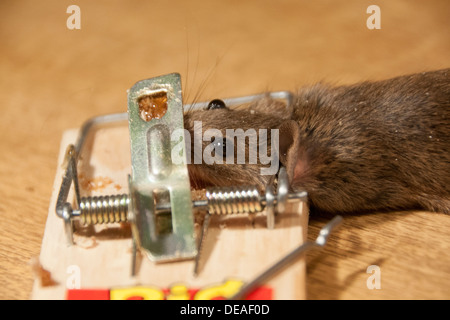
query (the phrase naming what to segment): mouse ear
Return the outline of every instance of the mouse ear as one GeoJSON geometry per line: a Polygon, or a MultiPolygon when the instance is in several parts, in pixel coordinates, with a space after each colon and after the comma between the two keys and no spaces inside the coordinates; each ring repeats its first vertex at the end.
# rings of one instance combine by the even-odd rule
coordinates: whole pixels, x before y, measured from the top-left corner
{"type": "Polygon", "coordinates": [[[268,96],[262,98],[251,104],[250,109],[259,112],[283,119],[287,120],[291,118],[291,109],[287,106],[285,102],[279,100],[273,99],[268,96]]]}
{"type": "Polygon", "coordinates": [[[288,175],[289,181],[292,181],[294,177],[294,171],[298,160],[299,140],[299,127],[295,120],[289,120],[284,122],[278,127],[279,131],[279,155],[280,161],[286,168],[288,175]]]}

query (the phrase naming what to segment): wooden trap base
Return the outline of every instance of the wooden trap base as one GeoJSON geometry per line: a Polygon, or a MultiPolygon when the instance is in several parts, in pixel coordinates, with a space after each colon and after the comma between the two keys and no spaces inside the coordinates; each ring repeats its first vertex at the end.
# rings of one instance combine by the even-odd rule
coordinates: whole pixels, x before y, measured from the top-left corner
{"type": "MultiPolygon", "coordinates": [[[[74,236],[76,245],[68,247],[64,233],[63,222],[55,213],[56,200],[63,174],[62,164],[66,147],[77,140],[78,130],[67,130],[62,139],[57,171],[39,260],[36,264],[36,276],[31,299],[57,299],[78,298],[115,299],[138,298],[161,299],[214,299],[233,296],[243,283],[250,281],[283,256],[305,241],[308,221],[308,208],[304,202],[290,203],[282,217],[278,217],[275,230],[267,230],[264,213],[257,214],[252,224],[247,215],[237,215],[226,217],[213,216],[211,221],[199,266],[199,276],[193,277],[194,260],[155,264],[142,255],[138,255],[136,276],[131,276],[132,243],[130,227],[126,224],[100,225],[88,227],[78,226],[74,236]]],[[[128,193],[127,177],[131,169],[128,127],[123,124],[100,128],[92,132],[85,145],[78,165],[81,196],[89,196],[128,193]]],[[[255,299],[305,299],[305,261],[301,257],[297,261],[272,278],[262,287],[246,298],[255,299]]],[[[200,232],[202,215],[196,215],[196,231],[200,232]]],[[[73,193],[68,197],[73,200],[73,193]]]]}

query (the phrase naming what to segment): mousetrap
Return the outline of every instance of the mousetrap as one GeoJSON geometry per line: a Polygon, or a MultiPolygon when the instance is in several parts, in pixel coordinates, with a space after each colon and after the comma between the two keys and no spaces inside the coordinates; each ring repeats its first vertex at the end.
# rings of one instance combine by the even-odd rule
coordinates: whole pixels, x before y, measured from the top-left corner
{"type": "MultiPolygon", "coordinates": [[[[199,103],[194,106],[182,105],[181,80],[177,73],[137,82],[128,92],[128,112],[97,117],[87,121],[82,128],[66,130],[62,138],[58,164],[40,256],[35,266],[36,276],[31,299],[226,299],[238,296],[243,299],[305,299],[305,262],[301,257],[266,281],[239,295],[240,290],[306,241],[308,210],[305,193],[290,193],[285,170],[282,166],[261,195],[255,187],[240,186],[202,190],[193,190],[190,185],[186,162],[174,162],[172,132],[183,129],[183,111],[191,107],[204,108],[205,104],[199,103]],[[153,110],[145,107],[150,99],[153,110]]],[[[230,106],[255,101],[263,94],[223,100],[230,106]]],[[[273,98],[284,99],[289,104],[290,94],[285,92],[269,93],[273,98]]],[[[181,136],[177,146],[185,146],[181,136]]]]}

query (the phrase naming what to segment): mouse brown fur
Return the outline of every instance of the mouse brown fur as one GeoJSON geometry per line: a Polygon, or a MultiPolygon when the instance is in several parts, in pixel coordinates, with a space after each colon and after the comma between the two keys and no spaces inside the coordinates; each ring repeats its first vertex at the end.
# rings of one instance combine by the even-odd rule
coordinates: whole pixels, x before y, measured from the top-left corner
{"type": "MultiPolygon", "coordinates": [[[[387,80],[332,87],[323,83],[303,88],[295,95],[293,105],[288,109],[278,101],[265,98],[245,108],[231,108],[188,112],[185,116],[185,128],[193,132],[193,121],[202,121],[204,131],[208,128],[217,128],[223,131],[228,128],[256,128],[279,129],[279,149],[280,161],[287,169],[292,189],[308,191],[310,205],[321,211],[338,213],[421,208],[425,210],[450,213],[450,69],[396,77],[387,80]]],[[[189,164],[190,177],[196,186],[257,184],[262,190],[270,177],[259,174],[260,164],[217,164],[207,165],[203,164],[189,164]]]]}

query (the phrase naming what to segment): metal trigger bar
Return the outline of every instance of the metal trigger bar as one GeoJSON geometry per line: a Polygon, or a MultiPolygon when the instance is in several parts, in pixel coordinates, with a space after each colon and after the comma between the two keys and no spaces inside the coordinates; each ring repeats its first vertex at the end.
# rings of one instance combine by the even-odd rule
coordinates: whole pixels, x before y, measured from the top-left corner
{"type": "Polygon", "coordinates": [[[231,300],[237,300],[242,299],[259,286],[265,282],[274,275],[296,260],[300,256],[307,251],[316,248],[323,248],[325,245],[331,232],[341,225],[343,219],[341,215],[337,215],[327,224],[321,229],[318,236],[315,241],[308,241],[298,247],[275,263],[266,270],[251,281],[243,286],[236,294],[229,298],[231,300]]]}

